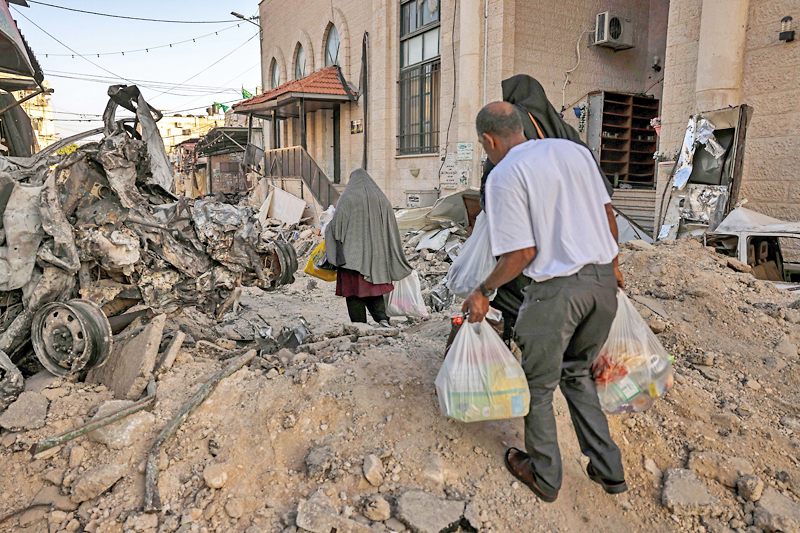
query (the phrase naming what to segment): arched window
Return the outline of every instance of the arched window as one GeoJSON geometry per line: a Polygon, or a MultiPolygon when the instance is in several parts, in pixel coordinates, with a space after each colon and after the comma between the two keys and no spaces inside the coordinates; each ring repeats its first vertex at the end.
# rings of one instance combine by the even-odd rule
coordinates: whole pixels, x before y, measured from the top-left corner
{"type": "Polygon", "coordinates": [[[280,84],[280,74],[277,60],[273,58],[270,73],[270,88],[273,89],[277,88],[280,84]]]}
{"type": "Polygon", "coordinates": [[[306,67],[306,62],[304,50],[302,44],[298,44],[295,60],[295,79],[301,79],[305,77],[306,67]]]}
{"type": "Polygon", "coordinates": [[[340,41],[338,31],[335,25],[331,25],[327,37],[325,47],[325,67],[339,64],[339,55],[340,41]]]}

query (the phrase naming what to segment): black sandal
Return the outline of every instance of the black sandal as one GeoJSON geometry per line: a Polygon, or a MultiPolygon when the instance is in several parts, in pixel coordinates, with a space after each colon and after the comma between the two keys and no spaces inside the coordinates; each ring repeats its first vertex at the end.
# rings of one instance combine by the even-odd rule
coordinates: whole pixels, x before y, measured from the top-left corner
{"type": "Polygon", "coordinates": [[[542,500],[548,503],[552,503],[557,499],[558,493],[554,495],[549,494],[542,490],[535,482],[526,480],[522,476],[518,474],[509,462],[509,453],[513,451],[517,454],[527,457],[529,455],[514,447],[507,449],[504,455],[504,459],[505,465],[509,472],[520,482],[526,486],[538,497],[542,500]]]}
{"type": "Polygon", "coordinates": [[[591,463],[588,463],[586,470],[587,474],[591,480],[601,485],[607,494],[618,494],[626,492],[628,489],[627,485],[625,481],[619,482],[610,482],[600,477],[594,469],[591,463]]]}

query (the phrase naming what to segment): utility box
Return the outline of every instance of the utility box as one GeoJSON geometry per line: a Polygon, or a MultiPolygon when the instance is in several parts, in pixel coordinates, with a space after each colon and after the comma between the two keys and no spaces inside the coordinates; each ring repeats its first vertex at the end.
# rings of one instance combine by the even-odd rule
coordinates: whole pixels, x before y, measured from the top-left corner
{"type": "Polygon", "coordinates": [[[406,190],[406,207],[411,208],[428,207],[433,206],[439,197],[439,190],[406,190]]]}

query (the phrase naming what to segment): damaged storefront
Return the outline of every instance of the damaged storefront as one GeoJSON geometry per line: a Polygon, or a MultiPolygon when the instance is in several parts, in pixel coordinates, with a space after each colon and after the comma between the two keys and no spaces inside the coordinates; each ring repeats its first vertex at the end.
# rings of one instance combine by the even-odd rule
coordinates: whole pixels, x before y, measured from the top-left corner
{"type": "Polygon", "coordinates": [[[44,367],[63,375],[78,373],[103,362],[112,348],[113,336],[139,316],[148,312],[175,313],[185,306],[193,306],[213,316],[231,307],[241,286],[255,286],[267,290],[293,282],[298,260],[290,243],[276,241],[263,232],[254,208],[175,196],[170,192],[174,175],[155,124],[161,114],[146,103],[136,86],[110,86],[108,93],[110,98],[104,113],[104,127],[60,141],[30,158],[0,157],[0,385],[0,410],[6,407],[23,388],[23,377],[44,367]],[[61,146],[98,133],[103,137],[65,156],[54,155],[61,146]],[[117,119],[119,106],[133,113],[134,117],[117,119]],[[136,313],[125,313],[136,305],[136,313]]]}

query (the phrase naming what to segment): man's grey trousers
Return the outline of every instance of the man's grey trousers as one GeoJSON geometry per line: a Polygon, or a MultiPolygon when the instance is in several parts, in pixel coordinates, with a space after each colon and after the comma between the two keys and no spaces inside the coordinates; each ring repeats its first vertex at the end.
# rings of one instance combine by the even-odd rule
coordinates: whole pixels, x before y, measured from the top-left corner
{"type": "Polygon", "coordinates": [[[598,475],[607,481],[620,482],[625,480],[620,451],[611,438],[606,417],[600,406],[590,368],[595,357],[606,340],[617,309],[617,284],[613,265],[587,265],[575,275],[530,283],[516,325],[516,337],[522,352],[522,365],[527,377],[531,393],[530,412],[525,418],[525,442],[537,482],[544,490],[558,492],[562,482],[562,469],[553,404],[553,393],[559,384],[566,399],[582,452],[587,456],[598,475]]]}

